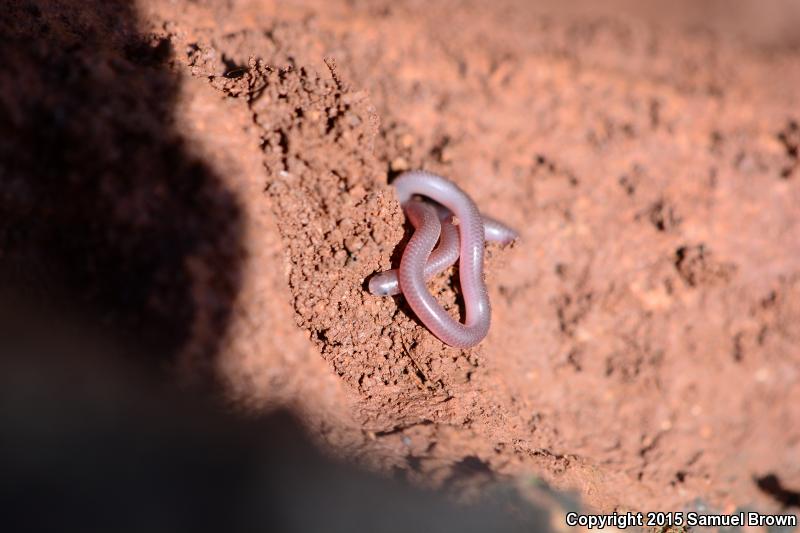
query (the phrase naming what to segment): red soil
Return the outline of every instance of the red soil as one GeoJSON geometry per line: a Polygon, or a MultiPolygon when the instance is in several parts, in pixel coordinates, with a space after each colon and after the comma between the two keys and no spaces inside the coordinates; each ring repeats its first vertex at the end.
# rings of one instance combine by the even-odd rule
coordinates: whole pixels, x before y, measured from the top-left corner
{"type": "MultiPolygon", "coordinates": [[[[65,42],[79,42],[88,27],[99,33],[104,47],[81,51],[93,81],[63,100],[95,99],[94,111],[161,145],[180,147],[182,164],[168,164],[136,149],[122,155],[103,129],[91,133],[92,149],[76,146],[77,169],[100,153],[103,179],[87,186],[89,202],[73,212],[50,200],[51,221],[92,226],[79,212],[103,205],[115,234],[97,233],[96,251],[107,245],[120,252],[102,265],[139,256],[168,228],[180,257],[164,275],[150,268],[138,311],[114,314],[122,330],[154,332],[153,345],[174,352],[173,363],[186,381],[214,380],[237,406],[255,413],[279,404],[297,409],[326,450],[427,485],[442,486],[465,461],[479,464],[491,476],[473,475],[472,488],[500,474],[527,483],[536,477],[578,493],[598,509],[677,510],[700,499],[720,509],[779,507],[781,497],[759,488],[757,479],[774,474],[787,494],[800,489],[800,67],[800,49],[791,32],[782,34],[789,10],[778,17],[740,1],[736,7],[670,17],[645,12],[560,10],[519,1],[471,2],[249,1],[233,2],[141,0],[127,25],[113,25],[109,13],[82,14],[55,3],[38,14],[16,13],[24,32],[43,21],[65,42]],[[368,275],[396,264],[404,232],[403,217],[388,180],[407,168],[426,168],[449,177],[472,195],[481,209],[520,230],[522,241],[507,250],[489,245],[486,271],[494,317],[489,337],[477,347],[464,351],[446,347],[417,322],[402,300],[371,297],[363,288],[368,275]],[[152,232],[152,239],[123,245],[130,226],[152,232]]],[[[6,53],[4,61],[30,76],[2,83],[0,94],[10,102],[47,99],[48,82],[28,64],[51,53],[45,44],[36,57],[6,53]]],[[[459,313],[451,270],[435,279],[430,288],[446,307],[459,313]]],[[[32,265],[49,256],[24,245],[5,246],[32,265]]],[[[88,308],[103,309],[108,299],[100,288],[88,308]]],[[[29,221],[21,192],[13,216],[29,221]]],[[[41,132],[30,129],[28,143],[41,144],[41,132]]],[[[50,229],[41,229],[35,242],[50,242],[50,229]]]]}

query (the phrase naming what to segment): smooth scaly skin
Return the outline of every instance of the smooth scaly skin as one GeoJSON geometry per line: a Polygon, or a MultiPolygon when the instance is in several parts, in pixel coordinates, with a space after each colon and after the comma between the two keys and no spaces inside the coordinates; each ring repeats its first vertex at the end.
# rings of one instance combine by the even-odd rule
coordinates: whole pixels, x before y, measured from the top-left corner
{"type": "Polygon", "coordinates": [[[517,239],[519,236],[516,231],[502,223],[490,217],[483,215],[483,220],[485,232],[485,240],[487,241],[496,242],[503,245],[506,245],[517,239]]]}
{"type": "MultiPolygon", "coordinates": [[[[456,262],[459,256],[459,249],[458,230],[450,220],[441,220],[441,233],[439,245],[433,250],[424,267],[424,279],[427,281],[456,262]]],[[[369,290],[371,294],[382,296],[393,296],[401,293],[398,277],[398,270],[391,269],[372,276],[369,282],[369,290]]]]}
{"type": "Polygon", "coordinates": [[[454,347],[465,348],[478,344],[488,333],[491,317],[489,301],[483,277],[483,265],[485,230],[482,218],[475,204],[468,195],[453,183],[440,176],[422,171],[413,171],[402,174],[393,183],[407,215],[416,230],[406,247],[402,256],[399,271],[399,283],[406,300],[419,319],[442,341],[454,347]],[[444,310],[427,290],[424,275],[425,266],[441,232],[441,222],[434,206],[422,201],[410,201],[413,195],[426,196],[450,210],[459,220],[459,240],[460,250],[459,273],[466,310],[465,324],[456,321],[444,310]]]}
{"type": "MultiPolygon", "coordinates": [[[[441,224],[433,207],[425,202],[413,200],[405,204],[406,214],[416,230],[404,250],[399,269],[399,283],[407,302],[417,316],[428,328],[431,332],[448,345],[463,348],[473,346],[481,341],[487,334],[490,322],[490,309],[488,299],[482,279],[477,287],[472,287],[471,294],[467,295],[467,288],[463,287],[467,316],[466,324],[462,324],[456,321],[445,311],[428,291],[424,280],[424,265],[438,239],[441,224]]],[[[483,246],[483,232],[481,231],[479,240],[483,246]]],[[[478,224],[482,227],[482,221],[478,218],[478,224]]]]}
{"type": "MultiPolygon", "coordinates": [[[[424,275],[426,282],[456,262],[460,254],[459,249],[458,229],[451,223],[452,215],[446,210],[447,216],[443,218],[440,214],[441,224],[441,233],[438,246],[433,250],[424,268],[424,275]]],[[[401,293],[398,278],[398,269],[391,269],[371,276],[368,286],[371,294],[379,296],[393,296],[401,293]]],[[[518,237],[515,231],[502,223],[484,215],[483,216],[485,235],[485,240],[499,243],[504,245],[510,243],[518,237]]]]}

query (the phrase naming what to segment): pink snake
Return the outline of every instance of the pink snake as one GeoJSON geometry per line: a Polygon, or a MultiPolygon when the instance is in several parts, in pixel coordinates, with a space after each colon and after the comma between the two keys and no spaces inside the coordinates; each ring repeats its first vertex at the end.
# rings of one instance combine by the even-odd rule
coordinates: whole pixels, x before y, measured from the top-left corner
{"type": "Polygon", "coordinates": [[[368,286],[370,294],[382,296],[403,294],[410,307],[426,327],[443,342],[454,347],[467,348],[477,344],[487,335],[491,319],[491,311],[483,275],[484,246],[486,240],[506,244],[518,238],[518,234],[512,229],[493,219],[481,215],[473,200],[459,186],[438,175],[419,170],[404,173],[393,181],[401,205],[415,230],[403,253],[399,269],[382,272],[371,277],[368,286]],[[466,318],[463,324],[451,317],[427,290],[425,282],[460,259],[459,273],[466,310],[466,318]],[[458,220],[458,227],[452,223],[453,214],[458,220]],[[415,196],[425,197],[437,203],[431,203],[415,196]]]}

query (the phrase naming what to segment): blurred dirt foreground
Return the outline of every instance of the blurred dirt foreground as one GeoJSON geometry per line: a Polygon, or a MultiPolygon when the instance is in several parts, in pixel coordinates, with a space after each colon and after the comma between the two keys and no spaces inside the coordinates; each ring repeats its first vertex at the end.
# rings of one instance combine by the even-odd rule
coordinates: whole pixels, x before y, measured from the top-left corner
{"type": "MultiPolygon", "coordinates": [[[[328,452],[427,486],[477,490],[502,478],[572,490],[596,510],[683,510],[699,502],[729,513],[740,506],[773,511],[797,499],[800,482],[800,43],[796,3],[675,3],[668,14],[623,5],[556,7],[524,1],[267,1],[139,0],[124,23],[113,6],[89,10],[84,2],[20,2],[12,8],[16,36],[42,36],[38,46],[4,61],[28,75],[0,88],[7,101],[46,107],[52,87],[76,86],[43,115],[78,140],[65,163],[78,169],[72,183],[91,178],[74,213],[57,198],[45,202],[52,220],[75,229],[71,248],[44,254],[29,243],[52,241],[44,226],[25,239],[0,232],[6,252],[33,265],[113,248],[97,261],[71,263],[66,281],[44,271],[35,275],[86,292],[87,313],[107,313],[120,330],[147,331],[148,346],[175,354],[168,362],[186,383],[215,384],[236,407],[254,414],[282,404],[295,409],[328,452]],[[374,298],[363,289],[370,274],[396,265],[407,228],[389,182],[399,171],[422,167],[450,177],[472,195],[482,210],[518,228],[523,239],[509,250],[489,245],[486,276],[494,315],[489,337],[477,347],[466,351],[446,347],[417,322],[401,298],[374,298]],[[76,79],[52,67],[40,76],[31,65],[60,63],[53,42],[84,62],[76,79]],[[137,269],[96,289],[91,268],[111,269],[136,257],[137,269]],[[84,125],[99,117],[122,125],[121,141],[101,129],[70,130],[87,104],[84,125]],[[137,284],[118,308],[109,303],[128,282],[137,284]],[[144,142],[166,147],[159,156],[129,148],[144,142]]],[[[29,191],[23,180],[3,198],[19,221],[30,220],[28,206],[46,186],[29,191]]],[[[455,315],[460,312],[457,280],[450,270],[432,281],[431,290],[455,315]]],[[[21,112],[7,121],[20,132],[31,115],[21,112]]],[[[41,144],[40,131],[30,128],[30,143],[41,144]]],[[[16,170],[41,164],[19,159],[16,170]]]]}

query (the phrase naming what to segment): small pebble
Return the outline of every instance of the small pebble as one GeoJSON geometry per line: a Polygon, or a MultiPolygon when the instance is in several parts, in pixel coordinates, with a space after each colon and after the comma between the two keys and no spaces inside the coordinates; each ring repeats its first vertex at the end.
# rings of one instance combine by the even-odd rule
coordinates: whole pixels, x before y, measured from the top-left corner
{"type": "Polygon", "coordinates": [[[346,238],[344,242],[345,247],[349,252],[353,253],[359,251],[363,246],[363,241],[358,238],[354,236],[349,236],[351,237],[346,238]]]}
{"type": "Polygon", "coordinates": [[[408,162],[405,158],[401,157],[397,157],[391,161],[390,166],[392,171],[398,172],[408,170],[410,167],[408,162]]]}

